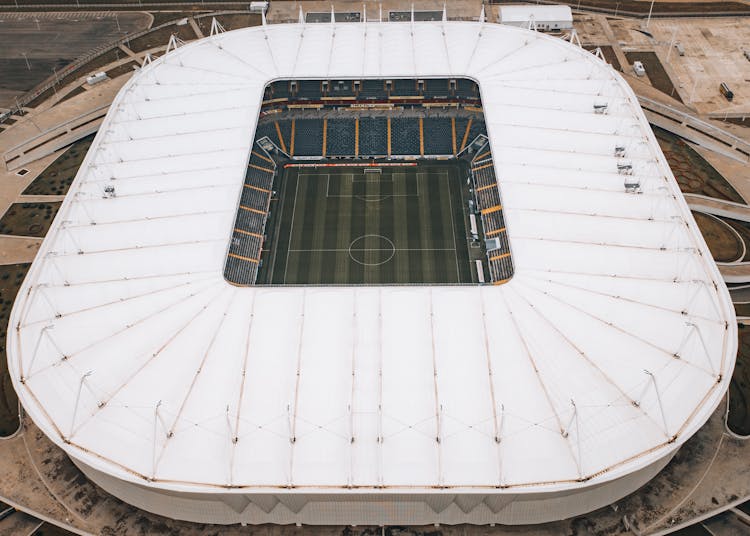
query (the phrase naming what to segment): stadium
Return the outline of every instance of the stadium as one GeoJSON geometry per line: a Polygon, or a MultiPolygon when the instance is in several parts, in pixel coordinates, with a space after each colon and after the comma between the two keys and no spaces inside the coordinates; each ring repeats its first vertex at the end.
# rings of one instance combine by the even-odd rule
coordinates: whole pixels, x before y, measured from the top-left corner
{"type": "Polygon", "coordinates": [[[436,21],[266,25],[223,33],[174,49],[137,72],[117,95],[18,294],[11,316],[7,351],[15,388],[28,415],[98,486],[132,505],[172,518],[216,524],[530,524],[568,518],[609,504],[648,483],[713,413],[728,388],[737,348],[737,326],[728,292],[631,88],[604,61],[567,41],[522,29],[484,22],[436,21]]]}

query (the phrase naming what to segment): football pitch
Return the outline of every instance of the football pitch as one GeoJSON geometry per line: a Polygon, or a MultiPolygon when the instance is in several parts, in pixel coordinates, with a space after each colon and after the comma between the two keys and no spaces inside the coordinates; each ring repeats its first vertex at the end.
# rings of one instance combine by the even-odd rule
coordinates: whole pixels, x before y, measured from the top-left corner
{"type": "Polygon", "coordinates": [[[470,259],[464,198],[465,180],[457,163],[432,163],[413,166],[382,167],[380,172],[356,167],[289,167],[284,170],[278,188],[278,197],[272,208],[274,215],[268,240],[263,248],[268,250],[258,276],[258,284],[295,285],[338,284],[343,285],[376,284],[455,284],[472,283],[476,277],[470,259]]]}

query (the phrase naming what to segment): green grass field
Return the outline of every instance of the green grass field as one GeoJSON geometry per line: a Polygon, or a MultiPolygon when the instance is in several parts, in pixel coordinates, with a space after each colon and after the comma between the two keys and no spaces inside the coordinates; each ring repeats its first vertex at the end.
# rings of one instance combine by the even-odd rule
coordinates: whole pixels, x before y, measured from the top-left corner
{"type": "Polygon", "coordinates": [[[286,168],[278,187],[278,198],[272,206],[273,218],[269,225],[270,237],[264,248],[268,250],[259,273],[258,284],[295,284],[304,285],[327,284],[455,284],[472,283],[476,277],[474,267],[470,264],[463,190],[465,186],[458,163],[424,163],[417,166],[384,167],[381,174],[365,173],[363,168],[286,168]]]}

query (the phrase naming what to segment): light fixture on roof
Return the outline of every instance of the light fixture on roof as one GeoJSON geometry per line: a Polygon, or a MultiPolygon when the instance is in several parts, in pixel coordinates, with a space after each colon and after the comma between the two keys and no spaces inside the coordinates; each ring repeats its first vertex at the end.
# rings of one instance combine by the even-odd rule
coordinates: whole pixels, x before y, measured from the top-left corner
{"type": "Polygon", "coordinates": [[[607,113],[608,109],[608,104],[606,103],[596,103],[593,105],[594,113],[602,115],[607,113]]]}

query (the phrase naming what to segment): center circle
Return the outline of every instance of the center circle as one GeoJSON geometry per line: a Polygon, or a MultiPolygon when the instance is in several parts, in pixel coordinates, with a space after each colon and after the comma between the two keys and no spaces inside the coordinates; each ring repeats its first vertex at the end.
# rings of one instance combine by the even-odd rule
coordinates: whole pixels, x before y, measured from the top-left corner
{"type": "Polygon", "coordinates": [[[379,266],[391,260],[395,254],[395,246],[391,240],[381,235],[375,234],[366,234],[354,239],[349,246],[348,251],[350,257],[353,261],[365,266],[379,266]]]}

